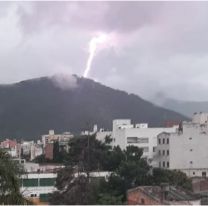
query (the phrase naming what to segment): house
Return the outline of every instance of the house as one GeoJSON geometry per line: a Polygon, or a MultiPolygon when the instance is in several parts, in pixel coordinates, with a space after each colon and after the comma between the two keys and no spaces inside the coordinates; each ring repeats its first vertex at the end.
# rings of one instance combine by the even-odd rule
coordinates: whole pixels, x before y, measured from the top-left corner
{"type": "Polygon", "coordinates": [[[197,195],[172,186],[170,186],[166,184],[162,184],[161,186],[141,186],[131,189],[127,191],[127,203],[130,205],[200,205],[201,203],[200,197],[197,195]]]}

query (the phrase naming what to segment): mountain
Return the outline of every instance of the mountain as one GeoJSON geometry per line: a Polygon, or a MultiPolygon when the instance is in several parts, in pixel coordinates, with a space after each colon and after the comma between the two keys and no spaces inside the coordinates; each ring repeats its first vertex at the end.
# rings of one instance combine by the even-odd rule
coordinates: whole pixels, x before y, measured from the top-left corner
{"type": "Polygon", "coordinates": [[[78,132],[85,129],[91,129],[93,124],[98,124],[98,126],[107,129],[111,129],[112,125],[112,120],[118,118],[130,118],[134,123],[144,122],[148,122],[150,126],[162,126],[166,120],[186,120],[186,117],[175,112],[157,106],[143,99],[136,95],[113,89],[105,86],[92,80],[78,77],[74,75],[69,80],[65,77],[61,79],[57,78],[45,77],[23,81],[14,84],[6,85],[0,85],[0,137],[32,139],[40,138],[40,134],[47,134],[49,129],[54,129],[56,133],[65,131],[78,132]]]}
{"type": "Polygon", "coordinates": [[[161,106],[166,108],[180,113],[188,117],[192,117],[192,115],[196,112],[208,112],[208,102],[204,101],[200,102],[201,101],[183,101],[171,99],[167,98],[162,104],[160,104],[161,106]]]}

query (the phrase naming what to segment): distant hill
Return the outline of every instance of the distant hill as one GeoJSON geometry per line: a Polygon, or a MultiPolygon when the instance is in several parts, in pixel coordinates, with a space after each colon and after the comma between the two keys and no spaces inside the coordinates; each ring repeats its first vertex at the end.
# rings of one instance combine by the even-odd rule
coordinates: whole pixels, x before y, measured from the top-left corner
{"type": "Polygon", "coordinates": [[[148,122],[150,126],[162,126],[166,120],[186,120],[186,117],[175,112],[156,106],[149,102],[144,100],[138,96],[133,94],[129,94],[123,91],[116,90],[105,86],[92,80],[73,76],[75,82],[67,82],[66,79],[58,79],[58,81],[54,81],[54,78],[45,77],[36,79],[33,79],[9,85],[0,85],[0,137],[3,138],[8,137],[30,139],[35,139],[40,138],[40,135],[47,133],[49,129],[54,129],[56,133],[66,131],[79,132],[90,127],[91,130],[93,124],[98,124],[99,127],[103,127],[106,129],[111,129],[112,125],[112,120],[118,118],[129,118],[133,120],[133,122],[148,122]],[[65,88],[68,84],[69,89],[65,88]]]}
{"type": "Polygon", "coordinates": [[[168,109],[170,109],[174,111],[178,112],[188,117],[192,117],[192,115],[196,112],[208,112],[208,102],[204,101],[202,102],[198,101],[183,101],[171,99],[167,99],[160,105],[168,109]]]}

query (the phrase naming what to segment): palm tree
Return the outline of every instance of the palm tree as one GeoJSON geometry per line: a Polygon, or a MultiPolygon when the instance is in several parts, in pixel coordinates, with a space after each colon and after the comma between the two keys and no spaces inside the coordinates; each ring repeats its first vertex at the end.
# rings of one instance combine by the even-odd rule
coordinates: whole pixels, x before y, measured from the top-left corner
{"type": "Polygon", "coordinates": [[[20,183],[19,178],[23,171],[23,169],[20,164],[11,159],[10,155],[4,150],[2,149],[0,149],[0,204],[26,204],[28,203],[26,199],[21,195],[20,190],[20,183]]]}

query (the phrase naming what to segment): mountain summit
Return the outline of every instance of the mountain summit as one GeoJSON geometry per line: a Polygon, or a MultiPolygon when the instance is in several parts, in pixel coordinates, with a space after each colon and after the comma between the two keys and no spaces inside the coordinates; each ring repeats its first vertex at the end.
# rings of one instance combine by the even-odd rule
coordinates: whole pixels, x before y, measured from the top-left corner
{"type": "Polygon", "coordinates": [[[7,137],[14,138],[35,139],[40,138],[40,135],[47,133],[49,129],[54,129],[56,133],[65,131],[78,132],[82,130],[91,129],[93,124],[98,124],[98,126],[107,129],[111,129],[113,119],[122,118],[128,118],[137,123],[142,122],[147,122],[151,126],[162,126],[166,120],[186,120],[186,117],[175,112],[157,106],[133,94],[129,94],[123,91],[113,89],[105,86],[92,80],[78,77],[74,75],[72,76],[61,76],[45,77],[23,81],[13,84],[0,86],[0,137],[3,138],[7,137]]]}

